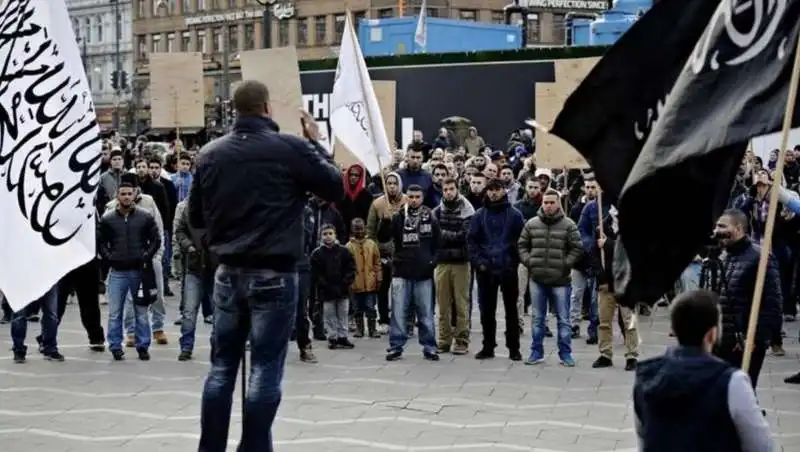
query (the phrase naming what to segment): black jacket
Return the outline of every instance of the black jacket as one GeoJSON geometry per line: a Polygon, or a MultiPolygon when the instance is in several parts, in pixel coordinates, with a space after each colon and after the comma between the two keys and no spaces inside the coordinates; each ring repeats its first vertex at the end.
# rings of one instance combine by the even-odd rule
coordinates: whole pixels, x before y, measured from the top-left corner
{"type": "Polygon", "coordinates": [[[142,193],[146,194],[152,197],[158,209],[161,216],[165,231],[171,231],[174,217],[174,211],[177,204],[170,206],[168,201],[167,192],[164,185],[148,176],[143,179],[139,179],[139,183],[142,193]]]}
{"type": "MultiPolygon", "coordinates": [[[[749,238],[745,237],[727,248],[723,264],[724,277],[720,297],[720,306],[722,313],[722,338],[720,346],[726,348],[735,347],[738,340],[746,334],[755,286],[756,275],[760,254],[760,248],[752,243],[749,238]]],[[[762,344],[766,343],[774,332],[779,331],[782,325],[782,294],[777,262],[774,255],[770,254],[764,286],[756,336],[756,340],[762,344]]]]}
{"type": "Polygon", "coordinates": [[[333,225],[339,242],[345,243],[348,239],[346,225],[339,210],[330,203],[320,204],[312,200],[308,204],[311,214],[311,228],[313,241],[310,246],[312,250],[321,245],[321,233],[320,228],[325,224],[329,224],[333,225]]]}
{"type": "Polygon", "coordinates": [[[159,181],[165,189],[167,211],[166,215],[161,211],[165,231],[172,231],[174,215],[178,202],[177,191],[173,182],[169,179],[164,177],[160,177],[159,181]]]}
{"type": "Polygon", "coordinates": [[[356,270],[355,260],[349,250],[337,242],[329,247],[324,245],[320,246],[312,253],[310,262],[312,281],[316,290],[316,299],[323,301],[336,301],[349,298],[350,288],[355,278],[356,270]]]}
{"type": "Polygon", "coordinates": [[[412,208],[403,208],[392,218],[392,235],[394,244],[393,267],[393,276],[413,281],[424,281],[432,278],[434,268],[436,264],[436,255],[439,248],[440,238],[440,231],[438,223],[429,208],[425,206],[420,206],[415,213],[412,208]]]}
{"type": "Polygon", "coordinates": [[[103,215],[98,223],[97,234],[97,248],[101,258],[107,262],[112,269],[122,271],[140,269],[144,263],[152,260],[161,245],[161,239],[156,222],[152,215],[141,209],[134,207],[127,215],[123,215],[120,211],[116,209],[103,215]]]}
{"type": "Polygon", "coordinates": [[[438,221],[441,232],[441,242],[437,252],[437,263],[468,263],[467,243],[466,239],[469,227],[470,219],[475,212],[475,210],[465,197],[459,195],[455,201],[451,202],[443,200],[441,204],[433,210],[434,217],[438,221]]]}
{"type": "Polygon", "coordinates": [[[238,118],[231,133],[204,146],[198,158],[189,203],[190,224],[199,229],[206,229],[211,251],[218,257],[221,263],[243,268],[264,268],[287,272],[294,271],[297,263],[303,256],[303,214],[309,191],[330,202],[337,202],[345,195],[341,172],[318,143],[312,143],[296,136],[278,133],[278,125],[269,118],[254,116],[243,116],[238,118]]]}

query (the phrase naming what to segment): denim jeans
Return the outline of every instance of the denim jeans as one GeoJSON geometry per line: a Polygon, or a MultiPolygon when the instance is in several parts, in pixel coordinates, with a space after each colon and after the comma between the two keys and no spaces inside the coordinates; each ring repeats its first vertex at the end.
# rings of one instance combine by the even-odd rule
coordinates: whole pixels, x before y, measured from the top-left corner
{"type": "Polygon", "coordinates": [[[408,339],[408,333],[406,321],[409,309],[413,307],[419,327],[419,342],[425,353],[431,354],[436,353],[437,344],[434,323],[433,307],[431,302],[433,281],[430,279],[422,281],[412,281],[394,277],[391,282],[391,298],[392,302],[389,333],[390,351],[395,352],[402,352],[408,339]]]}
{"type": "MultiPolygon", "coordinates": [[[[158,294],[157,300],[149,308],[152,318],[152,332],[164,331],[164,318],[166,314],[164,302],[164,290],[163,269],[161,261],[154,259],[153,264],[158,294]]],[[[125,300],[124,325],[127,336],[134,334],[134,316],[133,311],[134,305],[132,296],[130,293],[125,300]]]]}
{"type": "Polygon", "coordinates": [[[580,327],[582,320],[582,309],[583,301],[586,291],[589,291],[590,300],[589,307],[589,323],[587,333],[589,337],[596,338],[598,333],[599,318],[598,311],[598,295],[596,282],[596,278],[592,276],[587,277],[585,273],[574,269],[571,271],[572,281],[570,295],[570,303],[571,325],[580,327]]]}
{"type": "Polygon", "coordinates": [[[545,333],[545,325],[549,302],[553,303],[557,320],[557,342],[560,357],[571,354],[571,331],[569,315],[570,302],[568,298],[569,286],[547,286],[531,281],[529,286],[533,311],[533,324],[531,352],[544,355],[543,344],[545,333]]]}
{"type": "Polygon", "coordinates": [[[187,272],[184,277],[182,288],[182,308],[181,335],[179,341],[181,351],[192,351],[195,343],[195,334],[198,314],[204,297],[213,290],[213,280],[206,280],[200,275],[187,272]]]}
{"type": "Polygon", "coordinates": [[[682,273],[680,277],[680,283],[681,293],[699,289],[700,274],[701,272],[702,264],[698,262],[692,262],[682,273]]]}
{"type": "Polygon", "coordinates": [[[132,301],[133,294],[137,292],[141,283],[141,272],[137,270],[118,271],[111,269],[109,273],[107,290],[108,308],[109,314],[107,333],[107,339],[110,350],[121,350],[123,335],[123,311],[128,299],[132,300],[129,304],[135,318],[135,324],[134,333],[136,350],[148,349],[151,342],[151,331],[148,316],[148,306],[136,306],[132,301]]]}
{"type": "MultiPolygon", "coordinates": [[[[58,309],[58,291],[56,284],[50,290],[33,303],[40,305],[41,311],[41,333],[43,352],[48,353],[57,351],[58,309]]],[[[25,353],[27,349],[25,342],[28,324],[27,315],[28,309],[22,309],[13,314],[10,331],[13,345],[12,348],[15,353],[25,353]]]]}
{"type": "Polygon", "coordinates": [[[298,292],[298,273],[281,273],[265,269],[246,269],[220,265],[216,271],[213,294],[215,303],[214,326],[211,338],[211,369],[205,382],[202,402],[200,452],[224,452],[227,447],[233,395],[240,362],[244,354],[246,340],[250,339],[251,368],[245,403],[239,452],[273,452],[271,428],[281,401],[281,387],[289,339],[294,325],[298,292]]]}

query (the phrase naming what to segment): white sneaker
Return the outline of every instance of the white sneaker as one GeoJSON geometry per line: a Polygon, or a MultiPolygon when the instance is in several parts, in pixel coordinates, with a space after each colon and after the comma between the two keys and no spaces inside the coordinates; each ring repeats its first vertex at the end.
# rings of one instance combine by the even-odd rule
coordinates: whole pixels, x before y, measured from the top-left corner
{"type": "Polygon", "coordinates": [[[383,324],[379,324],[377,328],[377,331],[380,333],[378,334],[384,335],[388,334],[388,325],[383,324]]]}

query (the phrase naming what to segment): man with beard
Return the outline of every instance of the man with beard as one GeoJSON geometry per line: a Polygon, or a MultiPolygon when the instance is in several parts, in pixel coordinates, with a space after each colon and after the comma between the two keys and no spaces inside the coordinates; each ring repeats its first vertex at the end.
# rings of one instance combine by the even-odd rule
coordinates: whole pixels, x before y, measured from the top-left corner
{"type": "Polygon", "coordinates": [[[482,172],[478,172],[470,176],[469,187],[469,192],[466,197],[475,210],[483,207],[485,196],[485,192],[487,184],[487,178],[482,172]]]}
{"type": "Polygon", "coordinates": [[[424,140],[423,133],[419,130],[414,130],[413,135],[412,142],[408,145],[408,149],[412,149],[421,153],[422,153],[424,160],[427,160],[430,152],[432,148],[431,144],[424,140]]]}
{"type": "Polygon", "coordinates": [[[105,212],[107,203],[116,198],[118,187],[121,181],[121,177],[124,171],[124,158],[121,149],[114,147],[109,154],[109,160],[110,168],[100,176],[100,180],[96,197],[96,204],[98,215],[102,216],[105,212]]]}
{"type": "Polygon", "coordinates": [[[428,204],[434,203],[437,208],[442,201],[443,193],[443,184],[444,180],[449,178],[449,174],[447,166],[440,163],[433,167],[432,176],[433,183],[429,195],[434,199],[429,203],[425,203],[428,204]]]}
{"type": "Polygon", "coordinates": [[[502,291],[506,327],[505,338],[510,360],[520,361],[519,314],[517,310],[517,293],[518,289],[517,268],[519,261],[517,242],[524,226],[523,215],[509,204],[502,182],[496,179],[489,182],[486,191],[486,199],[484,207],[480,208],[471,219],[467,240],[470,259],[476,273],[483,339],[482,349],[475,355],[476,359],[489,359],[495,356],[496,339],[498,290],[502,291]]]}
{"type": "Polygon", "coordinates": [[[379,330],[380,334],[386,334],[389,322],[389,292],[391,285],[392,263],[392,257],[394,249],[391,232],[392,217],[407,203],[407,196],[402,193],[402,179],[395,171],[385,174],[385,194],[375,199],[369,210],[366,229],[367,237],[375,241],[378,245],[381,257],[382,271],[382,277],[378,292],[378,300],[379,330]]]}
{"type": "Polygon", "coordinates": [[[432,189],[433,183],[432,175],[422,169],[423,157],[421,152],[413,149],[409,149],[406,154],[406,168],[398,170],[397,173],[401,178],[403,187],[408,187],[412,185],[417,185],[422,189],[426,204],[430,209],[436,206],[431,204],[432,197],[430,195],[432,189]]]}
{"type": "Polygon", "coordinates": [[[456,179],[446,179],[443,184],[443,198],[440,205],[432,211],[439,224],[441,232],[441,244],[437,251],[437,264],[434,274],[436,301],[439,308],[439,331],[438,350],[440,354],[450,352],[454,342],[453,355],[463,355],[467,353],[469,345],[469,312],[470,272],[466,241],[470,218],[476,212],[469,202],[458,193],[456,179]],[[455,332],[452,331],[455,323],[455,332]]]}
{"type": "Polygon", "coordinates": [[[341,202],[337,203],[337,207],[342,216],[346,235],[337,237],[343,242],[347,237],[350,237],[350,226],[353,219],[360,218],[366,221],[370,207],[374,198],[366,189],[366,172],[363,166],[358,163],[349,167],[345,173],[346,180],[344,185],[345,191],[345,197],[341,202]]]}
{"type": "Polygon", "coordinates": [[[138,186],[141,192],[153,198],[161,216],[162,220],[167,219],[173,220],[174,206],[171,210],[168,202],[165,188],[158,180],[152,177],[149,169],[148,162],[144,159],[138,159],[135,163],[135,169],[138,180],[138,186]]]}

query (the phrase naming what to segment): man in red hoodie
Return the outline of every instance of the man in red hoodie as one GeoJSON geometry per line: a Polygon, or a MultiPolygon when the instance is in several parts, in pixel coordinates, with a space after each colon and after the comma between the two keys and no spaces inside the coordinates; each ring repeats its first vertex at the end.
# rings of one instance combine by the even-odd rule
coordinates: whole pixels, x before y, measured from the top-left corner
{"type": "Polygon", "coordinates": [[[344,180],[345,198],[337,204],[338,209],[342,215],[347,234],[343,240],[350,236],[350,226],[353,219],[360,218],[366,222],[370,207],[373,201],[373,197],[366,189],[366,172],[363,166],[359,164],[355,164],[350,166],[344,174],[344,180]]]}

